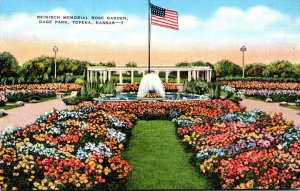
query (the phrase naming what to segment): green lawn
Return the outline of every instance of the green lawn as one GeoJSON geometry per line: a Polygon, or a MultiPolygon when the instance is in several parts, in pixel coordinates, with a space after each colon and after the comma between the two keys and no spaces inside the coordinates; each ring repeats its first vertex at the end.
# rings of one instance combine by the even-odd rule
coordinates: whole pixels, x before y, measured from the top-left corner
{"type": "Polygon", "coordinates": [[[281,107],[286,107],[291,109],[300,110],[300,106],[292,105],[287,105],[285,106],[285,105],[281,107]]]}
{"type": "MultiPolygon", "coordinates": [[[[17,108],[14,102],[7,102],[9,103],[5,103],[7,104],[3,106],[0,106],[0,109],[9,110],[10,109],[17,108]]],[[[36,100],[39,102],[37,103],[44,102],[56,99],[56,97],[53,97],[49,98],[41,98],[40,100],[36,100]]]]}
{"type": "Polygon", "coordinates": [[[126,158],[134,168],[128,179],[127,184],[127,189],[207,189],[211,188],[205,177],[201,175],[189,161],[192,153],[185,152],[183,145],[177,138],[174,125],[171,121],[161,120],[155,120],[151,121],[139,121],[133,131],[133,135],[125,155],[126,158]]]}
{"type": "Polygon", "coordinates": [[[9,104],[3,105],[5,106],[0,106],[0,109],[2,109],[6,110],[16,108],[16,106],[8,103],[9,104]]]}

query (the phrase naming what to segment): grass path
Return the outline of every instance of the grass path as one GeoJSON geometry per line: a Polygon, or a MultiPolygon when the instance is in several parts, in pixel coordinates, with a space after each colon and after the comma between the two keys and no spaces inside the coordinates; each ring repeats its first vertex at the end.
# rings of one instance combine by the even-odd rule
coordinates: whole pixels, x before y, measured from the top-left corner
{"type": "Polygon", "coordinates": [[[139,121],[133,131],[133,136],[125,155],[126,158],[134,168],[128,179],[127,186],[128,189],[208,189],[210,187],[206,179],[197,172],[195,168],[189,161],[191,154],[186,152],[181,142],[177,138],[175,131],[174,125],[171,121],[161,120],[157,120],[153,121],[139,121]]]}

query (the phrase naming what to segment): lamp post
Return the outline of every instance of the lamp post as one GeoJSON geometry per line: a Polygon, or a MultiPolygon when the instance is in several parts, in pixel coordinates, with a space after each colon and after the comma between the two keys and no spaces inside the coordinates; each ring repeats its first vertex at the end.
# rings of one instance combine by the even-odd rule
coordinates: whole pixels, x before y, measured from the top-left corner
{"type": "Polygon", "coordinates": [[[242,50],[242,58],[243,72],[242,76],[244,79],[244,52],[246,51],[246,47],[243,45],[240,49],[241,52],[242,50]]]}
{"type": "Polygon", "coordinates": [[[55,54],[54,63],[55,61],[55,68],[54,79],[56,79],[57,73],[56,67],[57,69],[56,64],[56,59],[58,50],[57,46],[54,46],[53,51],[55,54]]]}

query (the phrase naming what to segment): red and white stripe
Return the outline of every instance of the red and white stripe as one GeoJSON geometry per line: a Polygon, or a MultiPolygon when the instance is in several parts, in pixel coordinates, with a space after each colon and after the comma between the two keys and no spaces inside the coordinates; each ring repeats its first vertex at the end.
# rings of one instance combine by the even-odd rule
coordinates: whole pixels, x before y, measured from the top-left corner
{"type": "Polygon", "coordinates": [[[151,23],[155,25],[162,26],[160,27],[165,27],[177,30],[179,30],[178,21],[178,15],[176,11],[169,10],[165,9],[165,17],[161,17],[151,14],[151,23]]]}

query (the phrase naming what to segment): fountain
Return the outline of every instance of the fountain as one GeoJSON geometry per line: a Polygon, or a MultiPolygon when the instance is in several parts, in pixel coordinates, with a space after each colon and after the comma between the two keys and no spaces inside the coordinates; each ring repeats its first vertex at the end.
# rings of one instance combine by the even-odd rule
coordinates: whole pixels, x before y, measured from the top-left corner
{"type": "Polygon", "coordinates": [[[140,98],[144,98],[147,93],[156,93],[160,94],[162,98],[165,98],[165,92],[162,81],[160,79],[158,75],[158,74],[153,73],[149,73],[144,76],[141,81],[140,84],[138,91],[137,98],[142,99],[140,98]]]}

